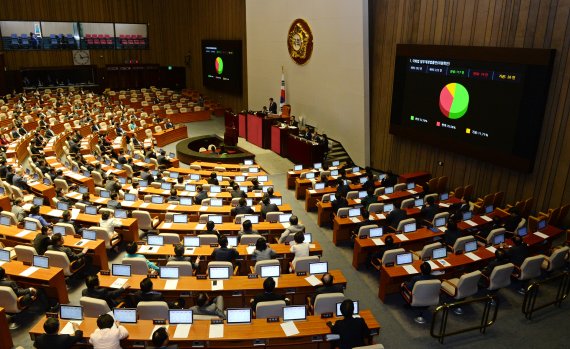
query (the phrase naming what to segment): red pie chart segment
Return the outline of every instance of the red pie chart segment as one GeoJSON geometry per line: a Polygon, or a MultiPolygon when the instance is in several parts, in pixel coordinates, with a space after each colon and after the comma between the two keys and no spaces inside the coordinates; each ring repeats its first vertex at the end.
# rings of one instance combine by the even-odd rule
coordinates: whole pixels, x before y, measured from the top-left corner
{"type": "Polygon", "coordinates": [[[462,85],[458,83],[450,83],[445,86],[440,92],[439,107],[442,114],[451,119],[458,119],[464,116],[467,111],[469,102],[469,94],[466,88],[462,85]]]}

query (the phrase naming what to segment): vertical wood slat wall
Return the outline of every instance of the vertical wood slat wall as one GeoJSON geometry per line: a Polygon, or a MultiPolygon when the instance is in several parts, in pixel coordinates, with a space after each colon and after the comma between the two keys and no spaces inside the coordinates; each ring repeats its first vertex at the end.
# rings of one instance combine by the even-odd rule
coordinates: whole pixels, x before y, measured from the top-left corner
{"type": "Polygon", "coordinates": [[[393,170],[396,174],[419,170],[428,170],[435,176],[448,175],[450,189],[460,185],[472,184],[478,196],[504,189],[506,202],[513,203],[517,200],[534,196],[536,211],[570,203],[570,129],[569,125],[570,103],[570,0],[382,0],[370,0],[369,5],[370,26],[371,164],[374,168],[393,170]],[[528,174],[514,171],[423,144],[389,135],[389,126],[396,43],[417,44],[540,48],[556,48],[556,56],[543,125],[533,173],[528,174]],[[438,161],[443,161],[444,166],[438,166],[438,161]]]}
{"type": "MultiPolygon", "coordinates": [[[[129,59],[136,59],[143,63],[157,63],[162,65],[185,66],[185,56],[189,55],[191,59],[190,65],[186,67],[186,76],[187,86],[202,91],[213,99],[238,111],[247,107],[246,61],[243,62],[244,87],[242,96],[209,91],[203,87],[201,71],[201,39],[234,39],[243,41],[244,58],[246,56],[245,27],[245,0],[56,0],[2,0],[0,4],[0,20],[24,20],[141,23],[147,23],[150,49],[146,50],[90,50],[92,63],[102,68],[107,64],[120,64],[129,59]]],[[[18,69],[22,67],[59,66],[73,64],[70,50],[37,52],[5,51],[6,65],[8,69],[18,69]]]]}

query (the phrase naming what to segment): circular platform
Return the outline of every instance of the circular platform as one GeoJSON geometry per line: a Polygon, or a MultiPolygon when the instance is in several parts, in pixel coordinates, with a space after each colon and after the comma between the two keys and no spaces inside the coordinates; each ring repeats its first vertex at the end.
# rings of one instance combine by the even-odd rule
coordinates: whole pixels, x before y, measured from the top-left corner
{"type": "Polygon", "coordinates": [[[227,146],[225,147],[229,154],[224,155],[208,152],[200,152],[200,148],[208,148],[209,145],[213,144],[218,148],[225,143],[223,139],[215,135],[207,135],[203,136],[190,138],[180,141],[176,146],[176,156],[182,163],[189,164],[195,161],[199,161],[225,163],[230,163],[234,164],[241,163],[247,159],[254,159],[255,155],[243,149],[236,146],[227,146]]]}

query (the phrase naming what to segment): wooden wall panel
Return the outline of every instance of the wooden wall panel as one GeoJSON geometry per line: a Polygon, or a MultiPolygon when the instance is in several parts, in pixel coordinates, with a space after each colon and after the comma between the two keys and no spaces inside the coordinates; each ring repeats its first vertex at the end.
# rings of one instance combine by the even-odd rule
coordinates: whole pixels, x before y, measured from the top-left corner
{"type": "Polygon", "coordinates": [[[369,5],[370,26],[371,164],[373,168],[390,169],[398,173],[420,170],[427,170],[436,176],[449,175],[449,188],[472,183],[478,195],[505,189],[507,202],[534,196],[536,210],[543,210],[570,202],[570,119],[570,0],[545,1],[537,0],[376,0],[370,0],[369,5]],[[489,46],[537,48],[553,48],[557,50],[551,85],[534,170],[531,174],[521,173],[423,144],[389,135],[389,124],[396,43],[419,44],[489,46]],[[444,162],[443,168],[437,165],[440,160],[444,162]]]}
{"type": "MultiPolygon", "coordinates": [[[[186,67],[186,76],[187,86],[201,91],[215,100],[236,110],[244,109],[247,105],[246,65],[245,24],[245,0],[91,0],[87,1],[67,0],[2,0],[0,7],[0,20],[23,20],[148,23],[150,50],[91,50],[92,63],[102,67],[107,64],[120,64],[131,59],[144,63],[157,63],[162,65],[185,66],[185,57],[189,54],[192,63],[186,67]],[[243,41],[244,94],[239,96],[204,90],[201,74],[201,39],[238,39],[243,41]]],[[[24,67],[72,65],[71,51],[65,51],[47,51],[25,52],[6,51],[6,66],[10,69],[18,69],[24,67]]]]}

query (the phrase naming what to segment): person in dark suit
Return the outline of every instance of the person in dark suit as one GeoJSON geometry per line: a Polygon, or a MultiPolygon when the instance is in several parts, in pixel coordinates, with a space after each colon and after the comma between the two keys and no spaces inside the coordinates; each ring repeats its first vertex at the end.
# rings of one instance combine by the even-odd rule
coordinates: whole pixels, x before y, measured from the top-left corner
{"type": "Polygon", "coordinates": [[[397,229],[399,222],[407,218],[407,214],[405,210],[401,209],[398,205],[395,205],[393,210],[389,213],[386,219],[386,224],[396,229],[397,229]]]}
{"type": "Polygon", "coordinates": [[[124,133],[124,131],[121,126],[117,121],[114,126],[115,126],[115,132],[117,136],[122,136],[124,133]]]}
{"type": "Polygon", "coordinates": [[[147,180],[149,187],[151,183],[155,181],[155,179],[146,167],[143,167],[141,170],[140,176],[142,180],[147,180]]]}
{"type": "Polygon", "coordinates": [[[207,198],[208,196],[206,192],[204,191],[202,186],[201,185],[197,185],[196,188],[197,193],[194,199],[195,203],[197,204],[201,204],[202,200],[207,198]]]}
{"type": "Polygon", "coordinates": [[[49,139],[50,138],[54,137],[55,135],[55,133],[51,130],[49,124],[47,127],[46,125],[45,137],[49,139]]]}
{"type": "Polygon", "coordinates": [[[370,171],[368,172],[367,173],[367,181],[362,185],[362,189],[368,191],[371,187],[374,192],[375,186],[374,174],[370,171]]]}
{"type": "Polygon", "coordinates": [[[210,177],[207,182],[209,184],[219,185],[219,183],[217,178],[217,174],[215,172],[211,172],[210,177]]]}
{"type": "Polygon", "coordinates": [[[424,219],[425,220],[431,222],[436,214],[438,213],[438,207],[435,203],[435,198],[431,196],[426,199],[425,205],[422,208],[420,213],[424,219]]]}
{"type": "Polygon", "coordinates": [[[266,218],[268,212],[279,212],[279,209],[277,205],[271,202],[269,195],[265,195],[262,200],[261,207],[261,214],[264,219],[266,218]]]}
{"type": "Polygon", "coordinates": [[[91,131],[94,133],[98,133],[100,129],[98,125],[94,122],[93,122],[91,127],[91,131]]]}
{"type": "Polygon", "coordinates": [[[346,194],[345,193],[341,193],[341,195],[335,195],[335,200],[331,202],[332,208],[332,214],[336,214],[340,208],[349,207],[348,202],[346,198],[346,194]]]}
{"type": "Polygon", "coordinates": [[[252,214],[254,213],[253,209],[249,206],[247,206],[247,202],[245,198],[240,198],[238,204],[239,205],[231,210],[231,214],[234,216],[240,214],[252,214]]]}
{"type": "Polygon", "coordinates": [[[365,339],[371,335],[368,327],[363,319],[359,317],[357,318],[353,317],[354,307],[354,302],[350,299],[346,299],[341,304],[340,309],[344,318],[336,321],[334,325],[329,320],[326,325],[330,327],[333,334],[338,334],[340,338],[339,343],[340,349],[350,349],[356,347],[365,346],[365,339]]]}
{"type": "Polygon", "coordinates": [[[119,153],[119,155],[117,159],[120,164],[127,164],[127,159],[125,155],[123,150],[120,150],[119,153]]]}
{"type": "Polygon", "coordinates": [[[174,128],[174,124],[169,120],[171,119],[166,119],[165,126],[166,129],[170,129],[174,128]]]}
{"type": "Polygon", "coordinates": [[[0,267],[0,286],[9,287],[13,290],[17,297],[23,297],[21,302],[23,306],[27,306],[37,299],[37,290],[34,288],[23,288],[19,287],[17,283],[7,278],[4,268],[0,267]]]}
{"type": "Polygon", "coordinates": [[[277,114],[277,106],[276,102],[274,102],[273,98],[269,98],[269,108],[268,106],[269,113],[273,114],[277,114]]]}
{"type": "Polygon", "coordinates": [[[382,187],[392,187],[397,184],[398,177],[393,173],[389,170],[390,171],[386,172],[386,177],[383,178],[385,179],[382,179],[381,184],[382,187]]]}
{"type": "Polygon", "coordinates": [[[13,139],[18,139],[21,135],[19,133],[17,128],[15,127],[13,127],[11,132],[10,133],[10,137],[13,139]]]}
{"type": "Polygon", "coordinates": [[[334,284],[334,276],[329,273],[325,273],[321,278],[323,285],[315,289],[315,293],[313,296],[313,303],[317,295],[331,293],[344,293],[344,289],[342,285],[338,284],[334,284]]]}
{"type": "Polygon", "coordinates": [[[298,127],[298,123],[295,119],[295,116],[290,116],[289,122],[288,125],[292,127],[298,127]]]}
{"type": "Polygon", "coordinates": [[[226,236],[221,236],[219,239],[219,243],[220,247],[213,250],[212,255],[212,260],[217,261],[228,261],[234,263],[235,259],[239,257],[239,254],[237,250],[233,248],[228,248],[228,240],[226,236]]]}
{"type": "Polygon", "coordinates": [[[384,245],[380,247],[377,251],[367,256],[367,262],[366,266],[371,267],[373,262],[378,264],[379,265],[386,251],[398,248],[398,244],[394,244],[394,239],[392,235],[388,235],[384,240],[384,245]]]}
{"type": "Polygon", "coordinates": [[[514,264],[515,266],[520,267],[524,261],[530,254],[528,247],[523,241],[523,238],[517,235],[512,238],[513,244],[515,245],[508,250],[508,255],[510,262],[514,264]]]}
{"type": "Polygon", "coordinates": [[[378,196],[376,195],[374,195],[375,187],[372,186],[367,188],[367,196],[365,197],[361,200],[361,204],[368,210],[370,205],[378,202],[378,196]]]}
{"type": "Polygon", "coordinates": [[[166,329],[166,327],[160,327],[154,331],[151,338],[152,346],[147,346],[148,349],[178,349],[178,345],[176,344],[169,345],[169,338],[168,333],[166,329]]]}
{"type": "Polygon", "coordinates": [[[377,224],[376,221],[372,220],[369,219],[370,215],[370,214],[366,209],[362,208],[361,211],[362,221],[356,224],[354,231],[357,233],[360,228],[364,226],[371,225],[375,225],[377,224]]]}
{"type": "Polygon", "coordinates": [[[159,166],[163,166],[167,167],[170,166],[170,160],[166,157],[166,153],[165,150],[161,150],[157,158],[157,163],[158,161],[159,166]]]}
{"type": "Polygon", "coordinates": [[[504,226],[505,230],[511,232],[515,232],[515,231],[522,219],[522,215],[521,217],[519,210],[515,207],[513,207],[509,209],[509,216],[504,219],[504,226]]]}
{"type": "Polygon", "coordinates": [[[234,183],[230,192],[232,198],[241,198],[245,196],[245,192],[239,188],[241,187],[236,183],[234,183]]]}
{"type": "Polygon", "coordinates": [[[458,229],[456,221],[452,219],[450,219],[447,224],[447,230],[446,230],[443,238],[445,242],[448,246],[453,247],[457,239],[462,235],[460,230],[458,229]]]}
{"type": "Polygon", "coordinates": [[[416,282],[420,281],[429,280],[433,279],[434,278],[431,274],[431,267],[429,263],[427,262],[423,262],[420,266],[420,274],[418,275],[413,276],[409,281],[402,283],[403,291],[411,293],[416,282]]]}
{"type": "Polygon", "coordinates": [[[255,311],[258,303],[270,301],[283,300],[287,301],[285,295],[279,294],[274,293],[276,285],[275,281],[272,277],[268,277],[263,283],[264,292],[256,295],[253,299],[251,303],[251,308],[255,311]]]}
{"type": "Polygon", "coordinates": [[[483,276],[488,277],[490,276],[494,269],[495,268],[501,265],[508,263],[506,251],[502,248],[497,248],[495,252],[495,259],[489,263],[486,267],[481,270],[483,276]]]}
{"type": "Polygon", "coordinates": [[[350,189],[349,185],[345,184],[344,180],[342,177],[337,179],[337,187],[335,195],[337,198],[344,195],[345,197],[350,190],[350,189]]]}
{"type": "Polygon", "coordinates": [[[63,334],[59,334],[59,320],[56,318],[47,318],[43,326],[45,334],[37,336],[34,342],[34,347],[38,349],[68,349],[83,338],[83,333],[77,324],[71,323],[75,332],[74,335],[63,334]]]}
{"type": "Polygon", "coordinates": [[[153,284],[152,279],[147,277],[140,281],[140,290],[135,292],[136,293],[131,294],[129,303],[131,303],[130,306],[135,307],[137,306],[139,302],[144,301],[164,301],[162,293],[153,290],[153,284]]]}
{"type": "Polygon", "coordinates": [[[87,288],[82,290],[82,296],[95,298],[105,300],[111,310],[121,302],[117,300],[126,289],[125,288],[115,289],[106,288],[100,287],[99,279],[97,275],[88,275],[85,281],[87,288]]]}

